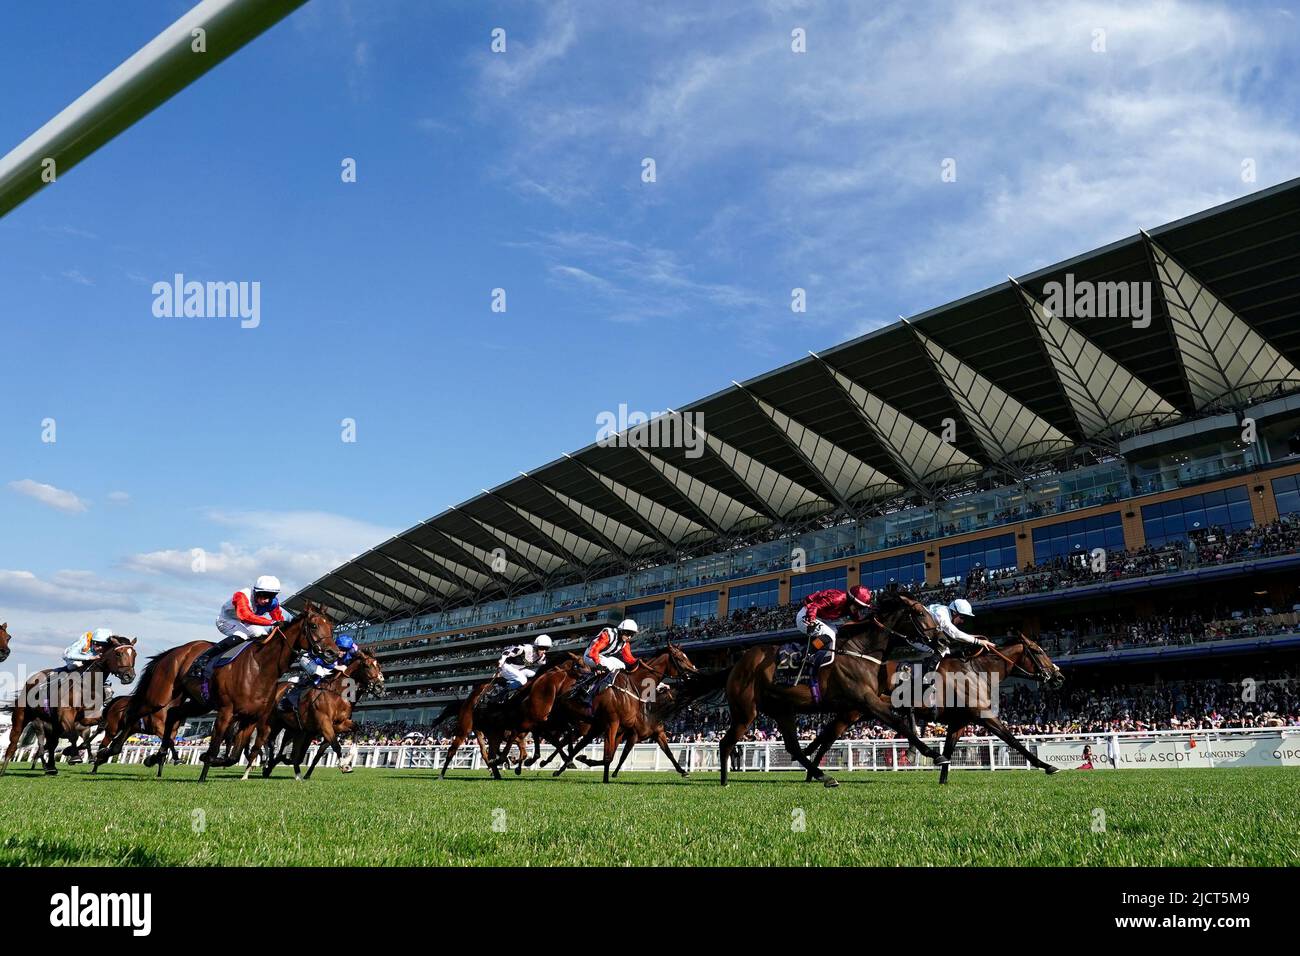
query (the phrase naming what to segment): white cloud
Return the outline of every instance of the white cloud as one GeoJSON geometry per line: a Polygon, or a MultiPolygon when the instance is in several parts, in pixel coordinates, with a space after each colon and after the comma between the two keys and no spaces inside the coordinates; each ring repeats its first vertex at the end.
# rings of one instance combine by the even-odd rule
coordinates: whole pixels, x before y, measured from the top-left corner
{"type": "Polygon", "coordinates": [[[29,479],[10,481],[8,487],[15,492],[32,498],[45,505],[67,513],[79,513],[87,510],[88,504],[75,493],[29,479]]]}
{"type": "Polygon", "coordinates": [[[116,504],[120,504],[128,502],[131,498],[130,494],[124,491],[112,491],[107,496],[107,500],[116,504]]]}
{"type": "Polygon", "coordinates": [[[86,571],[59,571],[46,580],[27,570],[0,570],[0,603],[10,606],[47,611],[65,611],[114,610],[133,613],[139,610],[139,605],[131,595],[132,585],[105,579],[86,571]]]}
{"type": "Polygon", "coordinates": [[[311,511],[212,511],[207,512],[207,519],[233,533],[236,539],[209,546],[164,549],[130,555],[121,564],[128,570],[166,576],[192,586],[218,605],[232,589],[248,586],[257,575],[269,573],[280,577],[287,591],[296,590],[358,554],[393,536],[397,530],[331,513],[311,511]]]}

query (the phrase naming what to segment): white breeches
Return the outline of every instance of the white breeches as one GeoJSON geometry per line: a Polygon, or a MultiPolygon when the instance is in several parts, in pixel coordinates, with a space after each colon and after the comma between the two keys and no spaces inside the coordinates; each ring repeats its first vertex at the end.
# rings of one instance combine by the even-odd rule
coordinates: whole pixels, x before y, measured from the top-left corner
{"type": "Polygon", "coordinates": [[[601,666],[612,672],[626,669],[625,663],[619,658],[602,655],[598,655],[598,660],[601,666]]]}
{"type": "Polygon", "coordinates": [[[259,625],[247,624],[236,619],[219,618],[216,622],[216,628],[226,637],[238,637],[242,640],[259,639],[272,632],[272,628],[259,625]]]}
{"type": "Polygon", "coordinates": [[[500,664],[498,674],[505,682],[508,688],[514,689],[524,686],[535,674],[534,670],[508,663],[500,664]]]}
{"type": "MultiPolygon", "coordinates": [[[[822,620],[818,619],[814,622],[816,629],[813,637],[820,637],[827,648],[833,651],[835,649],[836,629],[822,620]]],[[[803,633],[807,633],[806,618],[808,608],[803,608],[797,614],[795,620],[797,628],[803,633]]]]}

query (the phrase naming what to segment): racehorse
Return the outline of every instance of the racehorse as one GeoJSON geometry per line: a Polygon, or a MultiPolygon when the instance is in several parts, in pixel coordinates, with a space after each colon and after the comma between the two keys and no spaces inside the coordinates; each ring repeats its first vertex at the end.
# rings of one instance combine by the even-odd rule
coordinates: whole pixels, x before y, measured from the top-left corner
{"type": "Polygon", "coordinates": [[[373,688],[382,693],[384,677],[378,661],[372,653],[358,648],[358,653],[344,670],[325,680],[317,687],[306,688],[301,694],[293,711],[286,713],[279,703],[292,687],[286,681],[276,686],[276,705],[269,714],[267,726],[258,728],[260,740],[266,744],[266,758],[262,771],[263,777],[269,777],[277,763],[283,760],[283,747],[276,748],[275,740],[281,730],[292,736],[293,747],[289,761],[294,765],[295,779],[305,779],[301,773],[301,762],[313,739],[320,738],[322,742],[305,775],[308,779],[328,747],[332,748],[338,758],[342,759],[339,735],[353,731],[351,692],[343,693],[347,681],[354,679],[358,689],[363,692],[373,688]]]}
{"type": "MultiPolygon", "coordinates": [[[[484,734],[474,728],[474,716],[476,707],[484,694],[495,681],[487,680],[473,686],[466,698],[450,702],[433,721],[432,726],[437,726],[452,716],[456,718],[455,730],[439,776],[444,778],[455,754],[471,735],[475,737],[485,764],[490,759],[484,734]]],[[[516,741],[519,752],[519,773],[525,760],[528,756],[525,742],[521,739],[516,741]]]]}
{"type": "MultiPolygon", "coordinates": [[[[495,779],[501,779],[500,765],[506,761],[511,747],[522,744],[529,733],[533,734],[539,755],[542,739],[558,749],[557,731],[567,729],[567,716],[556,723],[552,713],[558,703],[576,684],[584,665],[576,655],[570,654],[539,672],[518,693],[499,704],[481,708],[476,716],[476,729],[482,729],[488,739],[488,767],[495,779]]],[[[522,762],[516,769],[516,774],[522,773],[522,762]]]]}
{"type": "MultiPolygon", "coordinates": [[[[939,783],[947,783],[950,760],[962,731],[971,723],[983,726],[1025,757],[1031,765],[1051,775],[1060,769],[1041,760],[1025,747],[997,715],[997,688],[1002,680],[1012,676],[1026,678],[1052,687],[1064,682],[1064,675],[1040,646],[1022,634],[1015,640],[993,651],[982,647],[966,658],[945,657],[941,661],[932,685],[924,690],[925,697],[934,700],[934,718],[947,726],[939,783]]],[[[829,749],[851,725],[864,716],[859,710],[839,715],[827,725],[805,751],[814,765],[818,765],[829,749]]],[[[898,663],[889,661],[883,668],[888,686],[894,686],[898,663]]]]}
{"type": "Polygon", "coordinates": [[[9,744],[0,765],[0,775],[4,774],[28,725],[35,726],[44,733],[44,758],[46,775],[57,775],[56,748],[60,739],[67,739],[75,749],[83,728],[88,725],[86,708],[101,703],[100,692],[94,685],[112,675],[127,685],[135,680],[136,640],[114,635],[101,654],[78,671],[47,669],[33,674],[26,683],[21,696],[15,703],[9,744]]]}
{"type": "MultiPolygon", "coordinates": [[[[834,661],[817,669],[812,679],[817,682],[816,693],[810,685],[783,686],[776,683],[775,676],[779,649],[775,644],[749,648],[725,675],[725,690],[731,713],[731,724],[720,745],[721,784],[726,787],[731,754],[760,712],[775,720],[789,754],[816,780],[831,788],[839,784],[805,756],[798,739],[796,715],[806,713],[843,714],[854,711],[870,716],[906,737],[918,751],[943,766],[945,757],[921,740],[907,720],[892,711],[883,676],[883,662],[893,641],[910,639],[897,629],[901,626],[913,627],[918,637],[934,631],[936,624],[922,604],[892,590],[880,596],[873,616],[840,627],[834,661]]],[[[716,682],[716,676],[702,684],[706,689],[716,682]]]]}
{"type": "Polygon", "coordinates": [[[608,783],[611,777],[611,767],[621,735],[627,733],[627,750],[639,739],[657,738],[680,774],[686,775],[671,753],[661,724],[648,715],[647,702],[656,701],[659,686],[666,678],[687,676],[697,673],[697,669],[679,647],[669,642],[665,651],[653,658],[640,660],[633,666],[616,674],[613,681],[593,697],[589,720],[591,727],[572,749],[568,758],[553,774],[557,777],[573,764],[575,757],[598,735],[604,736],[603,780],[608,783]]]}
{"type": "Polygon", "coordinates": [[[119,753],[123,744],[141,717],[160,740],[160,750],[145,761],[146,765],[157,765],[159,777],[168,752],[175,750],[174,733],[183,720],[217,710],[208,750],[204,753],[200,781],[205,781],[210,767],[217,764],[217,754],[237,717],[242,724],[257,724],[274,702],[274,683],[300,651],[308,651],[328,662],[336,657],[332,624],[320,608],[307,601],[301,613],[290,622],[277,625],[268,635],[251,641],[232,662],[213,671],[208,700],[188,673],[197,658],[215,645],[210,641],[192,641],[153,657],[145,667],[122,728],[108,749],[100,749],[95,762],[102,763],[119,753]]]}
{"type": "Polygon", "coordinates": [[[7,628],[7,623],[0,623],[0,663],[3,663],[10,655],[10,645],[11,637],[7,628]]]}

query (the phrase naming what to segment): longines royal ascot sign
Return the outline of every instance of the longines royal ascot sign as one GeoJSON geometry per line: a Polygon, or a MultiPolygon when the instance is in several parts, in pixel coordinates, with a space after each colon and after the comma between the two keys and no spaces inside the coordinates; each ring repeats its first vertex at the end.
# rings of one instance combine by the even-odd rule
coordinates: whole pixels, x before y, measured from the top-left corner
{"type": "MultiPolygon", "coordinates": [[[[1300,728],[1290,728],[1251,736],[1239,735],[1219,737],[1213,731],[1156,737],[1119,738],[1115,769],[1158,768],[1217,768],[1239,766],[1300,766],[1300,728]]],[[[1039,741],[1037,753],[1047,763],[1064,768],[1077,768],[1084,762],[1083,747],[1090,744],[1092,763],[1095,769],[1113,769],[1108,755],[1109,734],[1092,739],[1039,741]]]]}

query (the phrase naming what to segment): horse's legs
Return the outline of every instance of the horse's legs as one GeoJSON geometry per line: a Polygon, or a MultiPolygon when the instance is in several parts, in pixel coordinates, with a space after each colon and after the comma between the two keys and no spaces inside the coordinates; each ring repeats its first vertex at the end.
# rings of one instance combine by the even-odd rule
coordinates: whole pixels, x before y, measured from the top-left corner
{"type": "MultiPolygon", "coordinates": [[[[611,768],[618,743],[619,733],[619,721],[617,717],[612,717],[606,729],[605,727],[603,783],[609,783],[611,768]]],[[[634,740],[634,735],[629,734],[629,741],[634,740]]]]}
{"type": "MultiPolygon", "coordinates": [[[[207,751],[201,757],[203,766],[200,776],[200,782],[205,782],[210,768],[219,753],[233,718],[233,705],[225,704],[217,713],[214,723],[207,751]]],[[[168,722],[168,739],[172,726],[172,718],[169,713],[168,722]]],[[[166,741],[160,751],[160,755],[166,753],[166,741]]],[[[159,774],[161,777],[161,768],[165,758],[159,762],[159,774]]]]}
{"type": "Polygon", "coordinates": [[[613,771],[612,776],[617,777],[619,771],[632,750],[636,742],[636,737],[632,734],[628,734],[625,738],[624,748],[618,762],[613,771]]]}
{"type": "Polygon", "coordinates": [[[333,749],[341,760],[341,757],[332,721],[321,727],[322,742],[308,768],[305,779],[309,779],[316,765],[322,757],[328,747],[333,749]]]}
{"type": "Polygon", "coordinates": [[[657,734],[657,741],[661,749],[668,758],[677,772],[684,778],[689,775],[689,771],[681,766],[678,762],[672,750],[665,731],[661,726],[657,734]]]}
{"type": "Polygon", "coordinates": [[[998,717],[976,717],[977,721],[988,729],[1027,759],[1032,766],[1045,771],[1049,775],[1057,772],[1060,768],[1045,763],[1027,748],[998,717]]]}
{"type": "Polygon", "coordinates": [[[453,737],[448,749],[443,766],[439,774],[440,778],[445,778],[447,771],[456,752],[465,741],[465,736],[458,733],[453,737]]]}
{"type": "Polygon", "coordinates": [[[940,770],[940,784],[946,784],[950,768],[950,763],[962,726],[950,725],[949,724],[943,749],[943,754],[945,761],[940,770]]]}
{"type": "Polygon", "coordinates": [[[57,775],[57,745],[60,738],[60,734],[57,724],[51,723],[45,728],[46,739],[45,744],[45,758],[46,762],[45,775],[57,775]]]}
{"type": "Polygon", "coordinates": [[[861,698],[862,707],[873,718],[906,738],[912,747],[941,767],[945,761],[943,755],[924,742],[913,729],[910,720],[899,716],[892,708],[888,699],[868,691],[861,698]]]}
{"type": "Polygon", "coordinates": [[[0,765],[0,776],[3,776],[9,763],[12,759],[25,730],[26,718],[26,707],[17,707],[14,711],[9,742],[0,765]]]}
{"type": "Polygon", "coordinates": [[[826,787],[833,787],[838,786],[837,781],[827,775],[815,764],[810,761],[804,754],[798,739],[798,732],[794,714],[788,712],[776,718],[776,723],[782,735],[783,741],[790,756],[810,773],[813,779],[822,781],[826,787]]]}
{"type": "Polygon", "coordinates": [[[519,753],[518,761],[515,767],[515,773],[517,776],[521,775],[526,761],[528,757],[528,751],[527,747],[528,735],[521,735],[516,742],[519,753]]]}
{"type": "Polygon", "coordinates": [[[589,731],[576,743],[563,763],[557,770],[553,772],[553,776],[558,777],[567,769],[571,767],[578,754],[588,746],[599,732],[598,728],[593,725],[589,731]]]}
{"type": "Polygon", "coordinates": [[[747,699],[732,703],[731,724],[719,745],[720,767],[720,780],[722,787],[727,785],[731,757],[740,739],[746,734],[758,714],[751,694],[747,699]]]}

